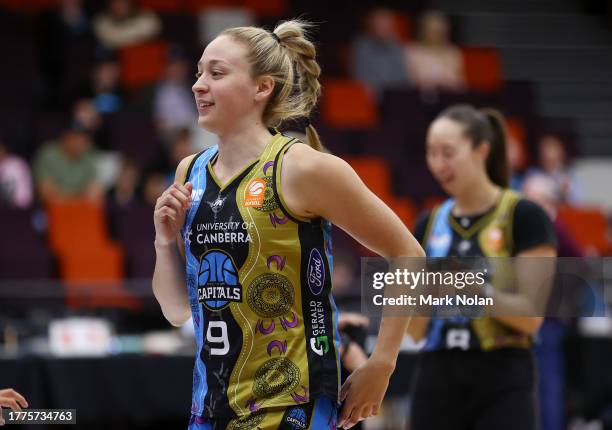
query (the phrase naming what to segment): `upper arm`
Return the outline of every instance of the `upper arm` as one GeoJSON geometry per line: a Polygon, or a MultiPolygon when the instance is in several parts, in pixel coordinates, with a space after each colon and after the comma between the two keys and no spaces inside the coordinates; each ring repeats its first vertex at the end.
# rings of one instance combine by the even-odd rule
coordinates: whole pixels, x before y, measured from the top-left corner
{"type": "MultiPolygon", "coordinates": [[[[177,167],[175,174],[175,183],[184,184],[187,182],[187,175],[190,165],[197,154],[194,154],[184,158],[177,167]]],[[[183,263],[186,261],[184,243],[179,233],[177,240],[177,244],[179,253],[181,257],[183,263]]]]}
{"type": "Polygon", "coordinates": [[[282,165],[281,180],[281,187],[288,209],[302,217],[312,218],[323,217],[344,230],[365,246],[384,257],[413,255],[424,255],[423,250],[406,227],[393,211],[368,189],[355,172],[346,162],[335,156],[315,151],[301,144],[295,145],[286,155],[282,165]]]}
{"type": "Polygon", "coordinates": [[[515,256],[555,256],[557,243],[556,237],[553,225],[550,219],[544,210],[534,202],[522,198],[516,205],[514,210],[513,227],[513,242],[514,240],[513,252],[515,256]]]}

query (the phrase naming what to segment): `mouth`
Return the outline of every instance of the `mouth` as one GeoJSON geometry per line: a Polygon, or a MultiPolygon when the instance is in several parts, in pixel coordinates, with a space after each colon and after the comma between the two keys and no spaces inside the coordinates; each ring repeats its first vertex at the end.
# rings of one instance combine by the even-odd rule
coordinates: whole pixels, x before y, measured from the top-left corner
{"type": "Polygon", "coordinates": [[[199,112],[204,112],[214,105],[214,103],[209,101],[199,100],[196,101],[197,108],[199,112]]]}

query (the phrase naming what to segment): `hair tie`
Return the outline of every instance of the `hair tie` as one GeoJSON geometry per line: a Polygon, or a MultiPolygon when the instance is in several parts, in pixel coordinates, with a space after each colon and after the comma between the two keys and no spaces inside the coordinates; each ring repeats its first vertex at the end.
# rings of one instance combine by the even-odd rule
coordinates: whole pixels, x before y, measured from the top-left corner
{"type": "Polygon", "coordinates": [[[311,125],[311,122],[309,117],[308,117],[306,119],[305,117],[304,125],[305,130],[307,128],[311,125]]]}
{"type": "Polygon", "coordinates": [[[281,41],[279,37],[276,33],[272,32],[270,32],[271,35],[280,45],[281,41]]]}

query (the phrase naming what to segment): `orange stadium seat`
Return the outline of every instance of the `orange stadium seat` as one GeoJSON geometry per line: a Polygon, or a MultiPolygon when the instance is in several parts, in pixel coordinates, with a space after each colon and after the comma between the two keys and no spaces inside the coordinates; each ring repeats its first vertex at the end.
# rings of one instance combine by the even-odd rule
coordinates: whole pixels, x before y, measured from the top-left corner
{"type": "Polygon", "coordinates": [[[326,124],[333,127],[344,128],[368,128],[376,126],[378,122],[378,114],[375,102],[373,96],[367,87],[363,84],[357,81],[351,80],[331,80],[324,83],[324,88],[321,107],[322,117],[326,124]]]}
{"type": "Polygon", "coordinates": [[[411,42],[414,38],[414,31],[412,22],[410,18],[405,14],[400,12],[395,12],[395,21],[396,31],[399,37],[402,42],[411,42]]]}
{"type": "Polygon", "coordinates": [[[393,200],[390,167],[385,159],[374,157],[345,157],[345,161],[347,161],[365,183],[367,187],[385,202],[393,200]]]}
{"type": "Polygon", "coordinates": [[[164,71],[166,63],[166,59],[167,43],[162,41],[154,41],[146,43],[125,47],[120,50],[121,77],[125,86],[130,89],[134,89],[157,81],[162,75],[164,71]]]}
{"type": "Polygon", "coordinates": [[[493,48],[474,47],[462,48],[465,75],[468,87],[473,90],[482,91],[495,91],[500,89],[503,84],[503,76],[500,58],[497,50],[493,48]]]}
{"type": "Polygon", "coordinates": [[[83,306],[95,307],[100,306],[127,307],[132,308],[139,305],[139,301],[121,287],[124,276],[124,252],[120,245],[112,241],[107,234],[104,207],[80,200],[71,200],[59,202],[52,202],[47,205],[49,224],[49,242],[58,257],[61,278],[65,283],[67,295],[67,304],[74,307],[83,306]]]}
{"type": "Polygon", "coordinates": [[[414,228],[416,221],[417,213],[417,209],[414,203],[410,199],[406,198],[395,198],[388,202],[389,207],[395,212],[405,225],[407,228],[412,229],[414,228]]]}
{"type": "Polygon", "coordinates": [[[586,251],[590,249],[594,249],[601,255],[610,255],[612,251],[612,247],[610,239],[610,233],[608,227],[608,222],[604,213],[596,208],[587,208],[567,206],[562,206],[559,210],[558,215],[559,219],[569,229],[580,246],[586,251]]]}
{"type": "Polygon", "coordinates": [[[510,117],[506,119],[507,132],[509,140],[507,144],[512,145],[510,149],[517,152],[512,156],[516,157],[514,168],[521,171],[529,165],[529,153],[526,142],[526,134],[524,125],[520,118],[510,117]]]}

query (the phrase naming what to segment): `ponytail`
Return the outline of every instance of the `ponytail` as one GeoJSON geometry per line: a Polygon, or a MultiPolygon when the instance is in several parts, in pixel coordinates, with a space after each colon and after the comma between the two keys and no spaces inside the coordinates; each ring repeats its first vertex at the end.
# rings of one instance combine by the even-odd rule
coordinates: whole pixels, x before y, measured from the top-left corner
{"type": "Polygon", "coordinates": [[[490,150],[486,164],[487,173],[492,182],[503,188],[507,188],[509,184],[509,170],[507,156],[507,138],[505,122],[501,113],[495,109],[487,108],[479,110],[485,117],[491,129],[490,146],[490,150]]]}
{"type": "Polygon", "coordinates": [[[486,162],[486,172],[491,181],[503,188],[507,188],[509,184],[509,171],[506,148],[506,134],[505,121],[502,114],[497,110],[489,108],[478,110],[469,105],[455,105],[446,109],[439,114],[437,118],[448,118],[464,126],[464,133],[472,142],[473,148],[487,141],[491,147],[486,162]]]}
{"type": "MultiPolygon", "coordinates": [[[[277,127],[284,121],[300,118],[308,118],[316,105],[321,92],[321,86],[319,80],[321,69],[316,60],[316,50],[314,45],[307,37],[308,30],[314,26],[307,22],[295,19],[283,22],[276,26],[273,33],[258,27],[240,27],[227,29],[222,34],[228,35],[245,44],[249,53],[249,60],[252,68],[251,72],[254,77],[265,75],[271,76],[275,82],[274,90],[263,113],[264,124],[268,127],[277,127]]],[[[306,132],[310,146],[318,150],[322,148],[317,132],[312,125],[307,125],[306,132]]]]}

